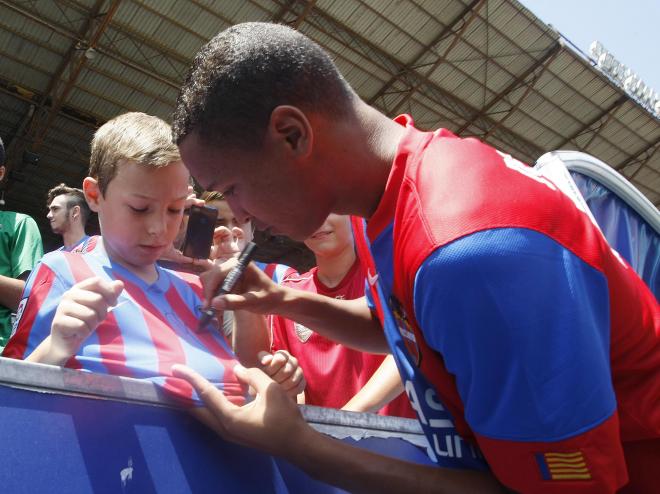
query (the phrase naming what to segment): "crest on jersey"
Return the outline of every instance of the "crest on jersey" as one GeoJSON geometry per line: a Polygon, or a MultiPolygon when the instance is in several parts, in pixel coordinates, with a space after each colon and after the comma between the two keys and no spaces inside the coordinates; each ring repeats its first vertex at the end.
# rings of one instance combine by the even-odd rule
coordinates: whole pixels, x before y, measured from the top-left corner
{"type": "Polygon", "coordinates": [[[405,310],[395,297],[391,296],[389,302],[390,307],[394,317],[400,334],[407,350],[415,366],[419,367],[421,360],[421,354],[414,331],[407,317],[405,310]]]}
{"type": "Polygon", "coordinates": [[[313,331],[301,324],[294,322],[294,327],[295,333],[300,342],[303,343],[307,342],[313,333],[313,331]]]}
{"type": "Polygon", "coordinates": [[[12,329],[11,333],[10,338],[16,333],[20,320],[22,316],[28,300],[28,297],[24,297],[20,302],[17,308],[16,314],[12,316],[12,329]]]}

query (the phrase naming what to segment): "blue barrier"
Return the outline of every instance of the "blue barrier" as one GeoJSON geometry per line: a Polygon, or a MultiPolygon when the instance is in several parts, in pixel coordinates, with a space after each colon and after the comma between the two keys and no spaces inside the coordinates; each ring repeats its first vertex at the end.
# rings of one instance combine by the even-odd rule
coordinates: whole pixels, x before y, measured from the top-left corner
{"type": "MultiPolygon", "coordinates": [[[[182,410],[175,407],[150,383],[114,376],[98,375],[37,364],[0,358],[0,436],[3,445],[0,466],[0,485],[3,492],[20,493],[188,493],[338,493],[344,491],[317,481],[287,462],[223,440],[182,410]]],[[[433,464],[425,452],[426,441],[416,421],[302,406],[304,416],[313,427],[337,438],[377,452],[425,464],[433,464]]]]}

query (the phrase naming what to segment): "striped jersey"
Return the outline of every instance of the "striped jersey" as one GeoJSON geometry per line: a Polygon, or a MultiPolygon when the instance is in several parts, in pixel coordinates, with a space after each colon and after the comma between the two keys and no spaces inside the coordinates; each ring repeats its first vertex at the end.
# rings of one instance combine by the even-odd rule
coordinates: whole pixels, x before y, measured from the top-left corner
{"type": "Polygon", "coordinates": [[[158,279],[149,285],[124,267],[110,260],[102,244],[94,239],[84,253],[54,252],[47,254],[32,272],[27,282],[13,335],[3,353],[6,357],[25,359],[49,335],[52,322],[61,296],[75,284],[85,279],[96,276],[108,281],[121,280],[125,287],[115,307],[82,344],[77,354],[66,363],[65,367],[87,371],[124,376],[152,381],[189,406],[202,403],[187,382],[171,376],[171,366],[176,363],[188,365],[204,376],[236,403],[244,403],[245,391],[235,377],[233,369],[237,361],[225,338],[215,329],[197,331],[197,323],[201,314],[202,292],[201,283],[196,275],[176,272],[157,266],[158,279]]]}

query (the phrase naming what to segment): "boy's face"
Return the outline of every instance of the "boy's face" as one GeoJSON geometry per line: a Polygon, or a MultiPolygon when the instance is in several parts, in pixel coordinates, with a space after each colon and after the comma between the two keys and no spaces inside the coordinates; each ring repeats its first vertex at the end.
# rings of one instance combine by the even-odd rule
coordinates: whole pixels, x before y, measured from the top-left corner
{"type": "Polygon", "coordinates": [[[105,248],[112,259],[135,272],[141,271],[152,266],[171,245],[178,232],[188,191],[188,173],[182,162],[178,161],[161,168],[154,168],[131,162],[124,162],[119,165],[117,174],[108,185],[104,196],[100,194],[96,181],[88,177],[84,183],[85,193],[92,210],[98,213],[100,226],[105,248]]]}
{"type": "Polygon", "coordinates": [[[345,215],[338,215],[333,213],[329,215],[325,222],[317,231],[304,241],[305,245],[317,256],[330,257],[337,255],[350,246],[352,249],[353,243],[352,232],[350,222],[350,217],[345,215]]]}

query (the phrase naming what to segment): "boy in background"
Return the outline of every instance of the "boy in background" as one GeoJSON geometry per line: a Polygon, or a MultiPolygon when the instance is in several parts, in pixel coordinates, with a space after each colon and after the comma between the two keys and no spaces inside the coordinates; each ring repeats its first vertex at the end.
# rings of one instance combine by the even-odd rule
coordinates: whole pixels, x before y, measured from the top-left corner
{"type": "MultiPolygon", "coordinates": [[[[36,264],[43,254],[43,249],[40,232],[36,223],[33,218],[27,215],[11,211],[0,211],[0,350],[4,347],[10,336],[12,325],[11,320],[13,312],[18,312],[22,311],[21,295],[25,286],[25,281],[36,264]]],[[[4,179],[6,171],[4,164],[5,154],[3,142],[0,138],[0,182],[4,179]]]]}
{"type": "MultiPolygon", "coordinates": [[[[270,338],[272,351],[285,350],[296,356],[305,373],[307,385],[304,391],[304,403],[312,405],[346,409],[352,411],[369,412],[413,418],[414,414],[406,397],[402,395],[403,387],[392,357],[361,352],[335,342],[315,332],[313,327],[308,327],[278,315],[271,316],[270,338]]],[[[344,300],[357,299],[363,297],[366,278],[366,271],[356,254],[349,216],[330,214],[321,227],[303,243],[315,254],[316,266],[304,274],[292,273],[281,282],[283,286],[344,300]]]]}

